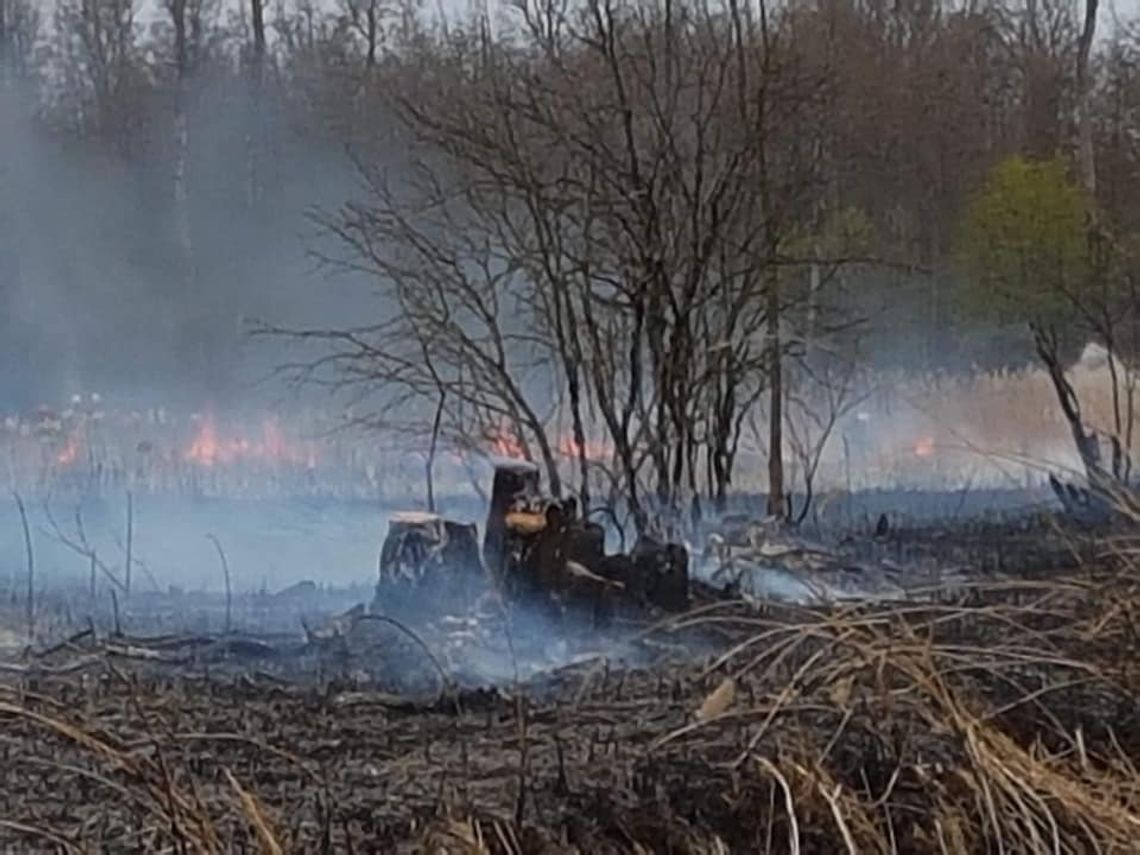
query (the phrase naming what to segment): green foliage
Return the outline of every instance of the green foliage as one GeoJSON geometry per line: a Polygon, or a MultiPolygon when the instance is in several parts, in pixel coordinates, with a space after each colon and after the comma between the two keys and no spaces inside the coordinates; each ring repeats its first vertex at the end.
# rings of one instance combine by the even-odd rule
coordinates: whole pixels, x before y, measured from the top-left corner
{"type": "Polygon", "coordinates": [[[873,247],[874,228],[868,216],[859,207],[845,206],[824,217],[817,230],[803,228],[792,230],[783,243],[788,256],[807,260],[817,256],[825,266],[864,255],[873,247]]]}
{"type": "Polygon", "coordinates": [[[997,165],[969,207],[963,229],[960,255],[967,278],[967,302],[973,310],[997,315],[1000,321],[1059,322],[1078,299],[1090,276],[1088,233],[1090,203],[1083,191],[1069,179],[1064,163],[1059,159],[1035,161],[1013,156],[997,165]]]}

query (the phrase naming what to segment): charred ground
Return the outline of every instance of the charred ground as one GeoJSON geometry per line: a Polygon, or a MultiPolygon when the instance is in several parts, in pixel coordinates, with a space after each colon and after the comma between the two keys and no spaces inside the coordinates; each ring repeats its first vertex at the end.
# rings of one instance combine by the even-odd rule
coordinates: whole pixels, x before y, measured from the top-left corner
{"type": "MultiPolygon", "coordinates": [[[[1007,850],[1129,848],[1135,832],[1140,721],[1134,658],[1138,596],[1129,542],[1118,535],[1075,533],[1041,521],[895,531],[867,548],[917,560],[919,553],[975,567],[952,595],[880,604],[763,605],[710,596],[682,614],[622,624],[623,655],[599,636],[580,643],[577,660],[551,669],[535,664],[493,684],[460,677],[441,633],[425,641],[432,653],[421,684],[385,687],[363,667],[377,656],[376,637],[340,639],[331,625],[311,626],[288,641],[263,637],[83,631],[60,644],[25,652],[0,690],[3,840],[6,846],[106,850],[523,852],[979,851],[1003,844],[1007,850]]],[[[458,651],[473,646],[460,631],[458,651]]]]}

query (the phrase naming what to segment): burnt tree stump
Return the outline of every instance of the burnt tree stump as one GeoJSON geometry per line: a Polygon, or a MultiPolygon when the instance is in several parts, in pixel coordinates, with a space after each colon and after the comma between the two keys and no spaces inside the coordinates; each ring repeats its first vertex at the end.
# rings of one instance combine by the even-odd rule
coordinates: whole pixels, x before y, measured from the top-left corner
{"type": "Polygon", "coordinates": [[[690,605],[688,562],[688,551],[678,543],[663,544],[647,537],[641,537],[630,556],[614,556],[611,572],[619,574],[629,596],[647,605],[673,612],[685,611],[690,605]]]}
{"type": "Polygon", "coordinates": [[[401,512],[391,518],[379,561],[379,576],[372,608],[374,613],[415,618],[441,614],[466,608],[485,584],[484,571],[480,560],[476,527],[444,519],[433,513],[401,512]]]}
{"type": "Polygon", "coordinates": [[[493,578],[502,584],[507,574],[508,545],[507,540],[507,516],[513,512],[530,510],[540,496],[539,471],[536,465],[527,461],[499,461],[495,466],[489,510],[486,520],[482,554],[484,564],[493,578]]]}
{"type": "Polygon", "coordinates": [[[575,561],[595,572],[602,573],[605,557],[605,529],[599,524],[586,521],[577,521],[568,526],[567,533],[566,554],[569,560],[575,561]]]}

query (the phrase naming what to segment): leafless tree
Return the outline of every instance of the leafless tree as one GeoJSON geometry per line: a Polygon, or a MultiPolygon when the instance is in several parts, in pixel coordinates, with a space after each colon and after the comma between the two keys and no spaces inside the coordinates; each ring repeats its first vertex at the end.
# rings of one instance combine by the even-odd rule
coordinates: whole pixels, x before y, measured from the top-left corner
{"type": "Polygon", "coordinates": [[[50,93],[56,104],[55,115],[65,119],[66,123],[77,130],[89,129],[97,135],[113,139],[121,146],[128,146],[131,133],[131,98],[137,96],[146,74],[140,63],[135,20],[135,10],[133,0],[61,0],[55,9],[53,55],[59,74],[50,93]]]}
{"type": "Polygon", "coordinates": [[[32,0],[0,0],[0,90],[10,79],[19,80],[27,78],[33,70],[35,46],[40,33],[41,21],[40,11],[32,0]]]}

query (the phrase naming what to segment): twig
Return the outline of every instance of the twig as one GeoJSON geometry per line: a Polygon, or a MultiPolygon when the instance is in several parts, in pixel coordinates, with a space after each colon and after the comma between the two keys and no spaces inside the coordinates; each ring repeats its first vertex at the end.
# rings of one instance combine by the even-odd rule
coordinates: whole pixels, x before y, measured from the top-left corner
{"type": "Polygon", "coordinates": [[[370,614],[356,616],[355,621],[361,621],[372,620],[390,625],[403,633],[415,642],[429,659],[439,674],[441,681],[441,697],[447,694],[454,693],[454,684],[441,663],[423,639],[415,632],[397,619],[384,615],[370,614]]]}
{"type": "Polygon", "coordinates": [[[13,495],[20,515],[26,552],[27,580],[27,592],[26,615],[29,639],[33,638],[35,626],[35,605],[34,601],[35,585],[35,565],[30,528],[24,503],[19,493],[14,491],[13,495]]]}
{"type": "Polygon", "coordinates": [[[241,786],[229,768],[222,768],[227,781],[238,797],[244,814],[253,827],[262,846],[262,851],[270,855],[282,855],[283,851],[265,816],[264,809],[255,797],[241,786]]]}
{"type": "Polygon", "coordinates": [[[130,597],[132,574],[133,530],[133,497],[132,492],[128,490],[126,494],[126,500],[127,504],[126,513],[126,551],[125,582],[126,594],[130,597]]]}
{"type": "MultiPolygon", "coordinates": [[[[41,532],[51,537],[69,549],[88,559],[92,577],[97,568],[118,590],[125,590],[124,584],[97,554],[97,550],[89,543],[83,522],[81,506],[76,506],[75,513],[76,539],[72,539],[65,534],[51,510],[50,504],[46,499],[42,506],[43,513],[49,524],[51,531],[41,528],[41,532]]],[[[92,596],[96,595],[94,581],[89,581],[92,596]]]]}
{"type": "Polygon", "coordinates": [[[25,835],[47,841],[67,852],[81,853],[83,850],[78,846],[55,831],[10,820],[0,819],[0,827],[25,835]]]}
{"type": "Polygon", "coordinates": [[[117,638],[122,635],[118,600],[116,591],[112,588],[110,592],[112,601],[114,629],[114,634],[117,638]]]}
{"type": "Polygon", "coordinates": [[[226,599],[225,626],[224,630],[226,634],[230,633],[232,626],[232,592],[230,571],[226,555],[217,537],[211,533],[206,536],[213,544],[219,556],[223,571],[225,587],[226,599]]]}

